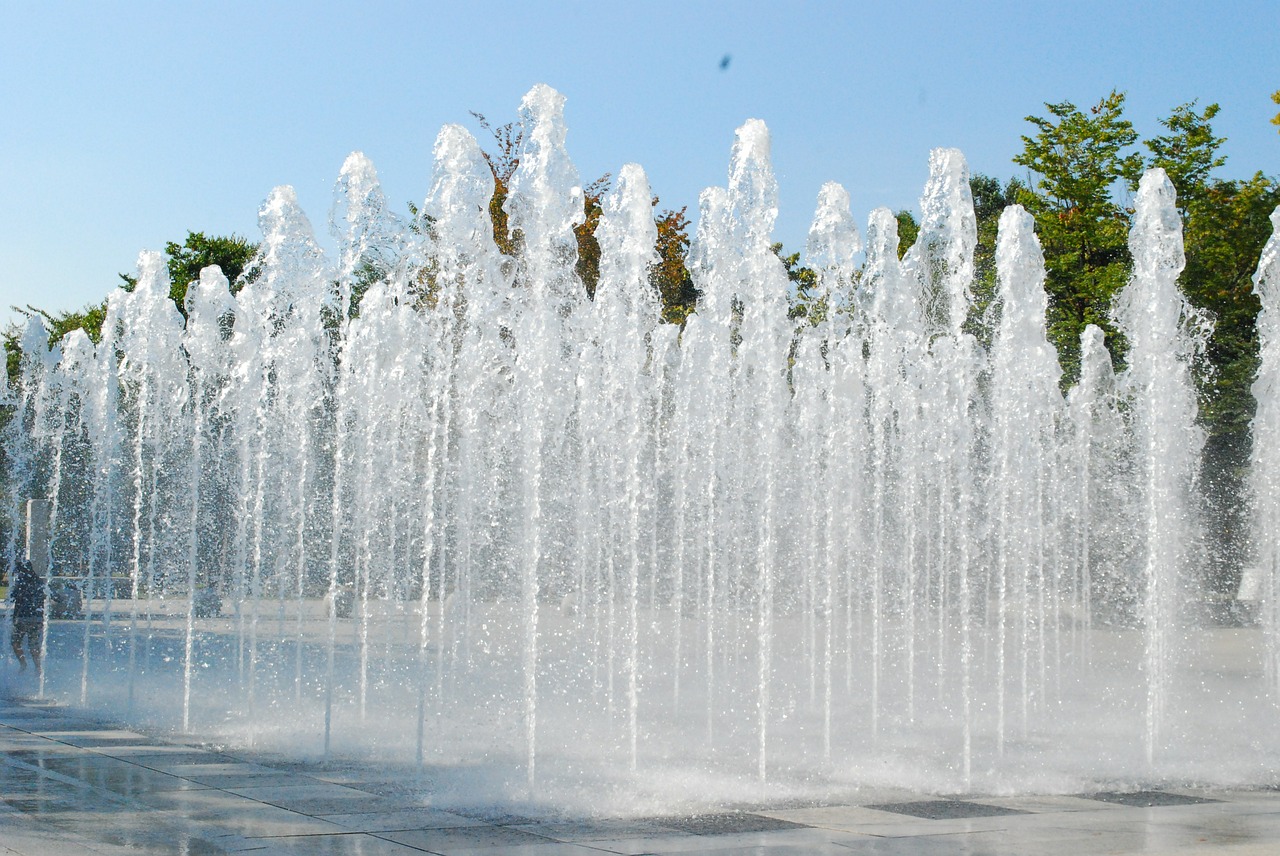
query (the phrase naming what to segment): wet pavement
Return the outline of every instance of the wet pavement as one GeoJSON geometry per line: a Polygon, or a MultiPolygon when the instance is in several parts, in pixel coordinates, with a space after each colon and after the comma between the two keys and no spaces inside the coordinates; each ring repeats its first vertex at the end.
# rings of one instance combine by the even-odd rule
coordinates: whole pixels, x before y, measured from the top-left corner
{"type": "Polygon", "coordinates": [[[1177,789],[1048,796],[895,799],[891,802],[730,812],[684,817],[551,819],[440,810],[391,783],[294,763],[280,763],[168,741],[82,717],[54,703],[0,697],[0,853],[39,856],[94,854],[405,854],[549,856],[603,854],[833,854],[954,856],[1070,854],[1280,854],[1280,790],[1212,791],[1177,789]]]}

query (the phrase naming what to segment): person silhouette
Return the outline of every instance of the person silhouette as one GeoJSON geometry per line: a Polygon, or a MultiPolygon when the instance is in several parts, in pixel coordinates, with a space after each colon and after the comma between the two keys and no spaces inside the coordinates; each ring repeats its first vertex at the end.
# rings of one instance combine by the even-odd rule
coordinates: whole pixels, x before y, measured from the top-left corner
{"type": "Polygon", "coordinates": [[[12,615],[13,627],[11,641],[13,651],[19,662],[21,671],[26,671],[27,661],[22,648],[24,639],[38,674],[41,669],[41,640],[44,620],[45,598],[44,582],[34,571],[28,560],[17,559],[11,579],[10,596],[13,602],[12,615]]]}

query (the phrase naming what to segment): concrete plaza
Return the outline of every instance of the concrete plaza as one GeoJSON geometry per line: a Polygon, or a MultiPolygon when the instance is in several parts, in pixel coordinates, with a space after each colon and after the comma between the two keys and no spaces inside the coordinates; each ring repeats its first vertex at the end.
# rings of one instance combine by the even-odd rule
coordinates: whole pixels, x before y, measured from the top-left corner
{"type": "Polygon", "coordinates": [[[1280,854],[1280,790],[1208,791],[1185,789],[1078,795],[949,798],[941,796],[895,794],[869,804],[735,807],[714,814],[634,818],[558,818],[513,816],[500,808],[447,811],[427,805],[422,795],[374,768],[341,768],[279,761],[174,742],[83,717],[57,704],[26,698],[0,698],[0,853],[32,856],[80,856],[84,854],[414,854],[525,854],[529,856],[587,856],[605,854],[797,854],[969,856],[1027,854],[1280,854]]]}

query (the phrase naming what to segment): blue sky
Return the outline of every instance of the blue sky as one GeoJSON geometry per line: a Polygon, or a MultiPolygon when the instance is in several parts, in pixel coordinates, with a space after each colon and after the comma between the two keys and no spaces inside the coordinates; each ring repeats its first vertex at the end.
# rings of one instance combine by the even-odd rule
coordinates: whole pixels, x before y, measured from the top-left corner
{"type": "Polygon", "coordinates": [[[142,249],[158,249],[192,230],[257,237],[256,210],[273,186],[293,184],[318,233],[325,234],[334,179],[347,153],[361,149],[375,162],[391,200],[420,201],[428,188],[433,140],[443,123],[460,122],[482,135],[468,111],[480,111],[497,124],[513,119],[521,97],[534,83],[546,82],[566,94],[570,150],[586,182],[629,161],[641,162],[664,205],[695,207],[700,189],[724,181],[734,129],[749,117],[763,118],[771,128],[782,202],[776,238],[800,250],[820,184],[833,179],[848,187],[860,228],[876,205],[915,209],[932,146],[958,146],[974,170],[1004,177],[1025,172],[1009,162],[1044,101],[1094,102],[1113,88],[1128,92],[1127,115],[1145,135],[1170,108],[1194,99],[1223,105],[1214,128],[1227,138],[1225,176],[1280,172],[1280,136],[1268,121],[1277,109],[1267,97],[1280,86],[1280,2],[886,2],[378,3],[74,3],[6,1],[0,11],[0,320],[11,319],[11,303],[70,310],[102,299],[142,249]]]}

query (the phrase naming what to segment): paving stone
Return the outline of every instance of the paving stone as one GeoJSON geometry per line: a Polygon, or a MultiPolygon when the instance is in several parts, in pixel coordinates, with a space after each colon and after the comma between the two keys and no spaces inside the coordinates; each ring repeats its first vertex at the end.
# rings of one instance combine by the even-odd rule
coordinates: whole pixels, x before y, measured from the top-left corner
{"type": "Polygon", "coordinates": [[[421,854],[422,850],[375,836],[356,832],[343,832],[334,834],[245,839],[236,852],[247,852],[256,856],[263,854],[278,856],[346,856],[411,856],[421,854]]]}
{"type": "Polygon", "coordinates": [[[163,744],[152,741],[148,743],[112,746],[95,747],[95,752],[101,755],[118,758],[141,764],[150,762],[171,764],[182,763],[226,763],[236,759],[218,753],[200,750],[187,746],[171,744],[163,744]]]}
{"type": "MultiPolygon", "coordinates": [[[[733,853],[748,852],[755,856],[827,856],[908,856],[986,856],[988,851],[973,851],[957,842],[930,838],[863,839],[815,844],[789,845],[764,845],[746,850],[724,851],[723,856],[733,853]]],[[[722,851],[707,851],[720,856],[722,851]]]]}
{"type": "Polygon", "coordinates": [[[668,836],[677,831],[674,826],[664,825],[658,820],[606,819],[548,822],[514,826],[514,828],[563,842],[600,841],[610,839],[668,836]]]}
{"type": "Polygon", "coordinates": [[[872,809],[926,819],[947,820],[964,818],[991,817],[1025,814],[1022,810],[961,800],[944,799],[880,804],[866,806],[872,809]]]}
{"type": "Polygon", "coordinates": [[[812,801],[742,806],[689,816],[634,818],[533,818],[501,805],[446,811],[426,804],[424,780],[383,778],[371,767],[297,762],[275,766],[193,746],[168,743],[87,719],[72,723],[55,708],[7,702],[0,709],[0,850],[31,856],[153,856],[178,852],[198,856],[236,852],[286,856],[392,856],[425,852],[455,856],[595,856],[602,854],[753,854],[757,856],[1015,856],[1067,856],[1095,852],[1260,855],[1280,852],[1280,792],[1271,790],[1106,792],[1093,794],[920,800],[885,791],[875,805],[827,805],[812,801]],[[6,708],[26,722],[49,713],[57,722],[28,724],[29,732],[6,727],[6,708]]]}
{"type": "Polygon", "coordinates": [[[884,834],[883,830],[899,827],[919,825],[920,819],[904,815],[896,815],[862,806],[829,806],[820,808],[798,809],[760,812],[768,816],[813,827],[846,832],[862,832],[869,828],[876,830],[876,834],[884,834]]]}
{"type": "Polygon", "coordinates": [[[82,748],[108,748],[146,746],[157,746],[156,740],[141,736],[96,736],[59,738],[59,742],[82,748]]]}
{"type": "Polygon", "coordinates": [[[484,822],[453,813],[425,807],[418,807],[387,811],[364,811],[345,813],[317,815],[323,819],[354,831],[369,832],[433,829],[485,826],[484,822]]]}
{"type": "MultiPolygon", "coordinates": [[[[997,856],[1033,856],[1032,852],[1006,849],[1001,846],[992,846],[988,840],[983,842],[989,846],[978,846],[967,836],[917,836],[860,840],[840,843],[841,851],[846,856],[997,856]]],[[[1082,853],[1096,851],[1066,850],[1073,856],[1078,856],[1082,853]]],[[[1036,856],[1050,856],[1046,853],[1036,856]]]]}
{"type": "Polygon", "coordinates": [[[455,814],[494,825],[507,825],[536,824],[538,819],[512,813],[501,807],[464,807],[449,809],[455,814]]]}
{"type": "Polygon", "coordinates": [[[285,772],[253,771],[246,773],[225,772],[217,773],[197,773],[181,776],[186,780],[200,785],[227,790],[237,790],[242,788],[284,786],[290,785],[325,784],[321,781],[285,772]]]}
{"type": "Polygon", "coordinates": [[[727,814],[709,814],[684,817],[655,817],[646,819],[665,828],[697,835],[718,835],[805,828],[805,824],[752,813],[729,813],[727,814]]]}
{"type": "Polygon", "coordinates": [[[718,835],[696,835],[672,832],[665,836],[589,841],[581,844],[608,853],[625,854],[629,856],[648,856],[652,854],[688,854],[699,853],[726,856],[733,854],[836,854],[847,856],[848,851],[840,848],[850,842],[867,840],[868,836],[852,835],[811,828],[800,828],[746,833],[729,833],[718,835]]]}
{"type": "Polygon", "coordinates": [[[517,846],[552,843],[549,839],[507,826],[484,826],[441,829],[395,831],[379,833],[380,837],[400,843],[437,853],[452,853],[457,850],[479,848],[501,848],[504,853],[517,846]]]}
{"type": "Polygon", "coordinates": [[[1081,795],[1088,799],[1134,807],[1158,807],[1194,805],[1219,802],[1219,800],[1160,791],[1137,791],[1133,792],[1103,792],[1081,795]]]}

